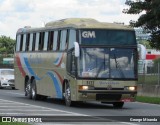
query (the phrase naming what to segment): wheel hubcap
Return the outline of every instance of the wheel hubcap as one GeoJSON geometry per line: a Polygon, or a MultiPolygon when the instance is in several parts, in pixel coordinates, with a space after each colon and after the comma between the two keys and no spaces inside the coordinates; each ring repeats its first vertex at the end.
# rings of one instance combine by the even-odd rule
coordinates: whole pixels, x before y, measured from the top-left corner
{"type": "Polygon", "coordinates": [[[30,89],[30,85],[28,83],[26,89],[27,94],[29,94],[30,89]]]}
{"type": "Polygon", "coordinates": [[[35,91],[33,87],[32,90],[32,97],[35,97],[35,91]]]}
{"type": "Polygon", "coordinates": [[[71,93],[69,88],[66,89],[65,97],[67,102],[70,102],[70,99],[71,93]]]}

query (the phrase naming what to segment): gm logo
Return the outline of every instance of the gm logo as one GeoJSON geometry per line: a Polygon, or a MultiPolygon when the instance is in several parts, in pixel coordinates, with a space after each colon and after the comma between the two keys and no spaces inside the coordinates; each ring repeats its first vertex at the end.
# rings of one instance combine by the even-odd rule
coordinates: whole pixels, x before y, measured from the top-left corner
{"type": "Polygon", "coordinates": [[[83,31],[82,33],[82,37],[85,38],[96,38],[95,31],[83,31]]]}

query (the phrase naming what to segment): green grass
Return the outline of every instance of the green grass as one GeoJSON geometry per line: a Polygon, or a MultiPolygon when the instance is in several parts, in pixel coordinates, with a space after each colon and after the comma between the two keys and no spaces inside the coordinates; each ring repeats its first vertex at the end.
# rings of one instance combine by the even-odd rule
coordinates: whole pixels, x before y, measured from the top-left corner
{"type": "Polygon", "coordinates": [[[138,84],[142,84],[151,85],[157,85],[158,83],[158,75],[148,75],[142,76],[144,75],[139,75],[138,78],[138,84]]]}
{"type": "Polygon", "coordinates": [[[156,104],[160,104],[160,97],[151,97],[141,96],[137,96],[136,99],[136,101],[140,102],[149,103],[156,104]]]}

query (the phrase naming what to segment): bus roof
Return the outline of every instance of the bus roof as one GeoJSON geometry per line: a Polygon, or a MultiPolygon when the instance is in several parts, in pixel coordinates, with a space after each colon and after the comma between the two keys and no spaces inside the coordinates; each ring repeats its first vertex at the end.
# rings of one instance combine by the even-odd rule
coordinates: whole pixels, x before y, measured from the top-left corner
{"type": "Polygon", "coordinates": [[[39,30],[51,29],[62,28],[70,28],[68,27],[79,29],[93,29],[91,28],[98,29],[109,29],[126,30],[135,30],[129,26],[115,23],[112,23],[100,22],[94,19],[88,18],[66,18],[68,19],[64,19],[55,21],[48,22],[45,26],[46,27],[34,28],[29,27],[21,28],[17,31],[17,33],[28,32],[33,32],[39,30]]]}
{"type": "Polygon", "coordinates": [[[61,20],[48,22],[45,26],[46,27],[71,27],[83,29],[84,28],[90,28],[105,29],[121,29],[128,30],[132,30],[134,29],[129,26],[124,25],[115,23],[112,23],[100,22],[94,19],[90,18],[66,18],[68,19],[63,19],[61,20]]]}

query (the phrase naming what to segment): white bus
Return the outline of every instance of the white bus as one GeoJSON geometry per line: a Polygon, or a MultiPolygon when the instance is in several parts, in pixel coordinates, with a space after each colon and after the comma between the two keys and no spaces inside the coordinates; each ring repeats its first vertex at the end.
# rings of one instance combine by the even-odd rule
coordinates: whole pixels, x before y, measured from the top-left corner
{"type": "Polygon", "coordinates": [[[130,101],[134,101],[137,91],[137,63],[138,59],[136,38],[134,30],[128,26],[111,23],[105,23],[99,22],[93,19],[77,18],[71,18],[47,23],[43,28],[20,28],[17,32],[16,37],[15,60],[14,64],[15,68],[15,82],[16,88],[25,92],[25,96],[31,99],[40,99],[50,97],[65,100],[65,105],[70,106],[76,102],[91,101],[98,101],[104,103],[109,103],[116,107],[122,108],[124,103],[130,101]]]}

